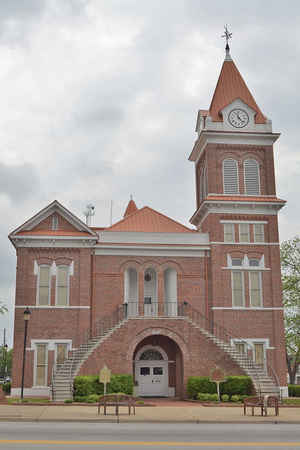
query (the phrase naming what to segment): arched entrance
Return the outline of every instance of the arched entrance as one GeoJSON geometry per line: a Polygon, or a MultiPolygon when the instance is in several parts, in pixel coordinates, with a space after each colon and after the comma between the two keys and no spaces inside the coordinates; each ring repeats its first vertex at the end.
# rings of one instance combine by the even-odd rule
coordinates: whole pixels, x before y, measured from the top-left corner
{"type": "Polygon", "coordinates": [[[183,360],[181,351],[176,342],[164,335],[153,335],[145,338],[137,345],[134,354],[134,362],[135,394],[139,396],[152,397],[158,396],[165,397],[181,396],[183,385],[183,360]]]}
{"type": "Polygon", "coordinates": [[[168,371],[168,358],[164,350],[159,347],[145,346],[137,353],[135,367],[135,377],[138,387],[138,396],[168,396],[168,382],[169,378],[168,371]]]}

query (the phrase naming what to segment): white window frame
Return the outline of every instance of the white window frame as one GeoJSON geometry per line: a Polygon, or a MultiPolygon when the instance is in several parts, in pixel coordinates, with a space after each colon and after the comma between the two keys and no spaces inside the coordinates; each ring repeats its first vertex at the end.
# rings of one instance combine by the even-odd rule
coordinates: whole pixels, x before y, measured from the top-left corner
{"type": "Polygon", "coordinates": [[[249,299],[250,307],[256,308],[263,307],[263,302],[262,283],[262,276],[261,271],[257,270],[252,270],[254,271],[248,272],[249,288],[249,299]],[[251,294],[252,290],[251,285],[251,277],[253,273],[258,273],[259,281],[259,288],[260,300],[260,304],[258,305],[253,305],[252,303],[251,294]]]}
{"type": "Polygon", "coordinates": [[[57,306],[64,307],[69,306],[70,302],[69,293],[70,295],[70,281],[71,269],[69,265],[64,264],[60,264],[56,266],[56,286],[55,305],[57,306]],[[67,300],[66,304],[62,305],[58,304],[58,281],[59,275],[58,277],[59,271],[59,269],[63,267],[63,268],[67,268],[67,300]]]}
{"type": "Polygon", "coordinates": [[[246,223],[240,223],[239,226],[239,242],[244,243],[250,243],[250,224],[245,222],[246,223]],[[241,233],[242,226],[243,227],[244,227],[247,226],[248,231],[247,236],[248,236],[247,240],[243,240],[242,241],[241,236],[244,233],[241,233]]]}
{"type": "MultiPolygon", "coordinates": [[[[233,158],[227,158],[223,160],[223,193],[227,195],[235,195],[239,194],[239,178],[238,161],[233,158]],[[234,189],[229,192],[226,190],[225,183],[225,165],[226,161],[234,161],[235,165],[236,173],[236,190],[234,189]]],[[[233,181],[232,183],[232,187],[234,185],[233,181]]]]}
{"type": "Polygon", "coordinates": [[[48,386],[47,381],[48,383],[48,356],[49,348],[48,343],[49,342],[45,341],[34,342],[34,378],[33,383],[34,387],[46,387],[48,386]],[[42,385],[38,384],[37,383],[37,357],[38,345],[45,345],[46,347],[45,356],[46,354],[45,375],[45,384],[42,385]]]}
{"type": "Polygon", "coordinates": [[[232,300],[232,307],[235,308],[241,308],[245,307],[245,289],[244,276],[244,272],[241,270],[232,270],[231,273],[231,282],[232,300]],[[241,274],[242,286],[242,305],[236,305],[234,301],[234,288],[233,273],[239,273],[241,274]]]}
{"type": "Polygon", "coordinates": [[[235,242],[235,227],[233,223],[225,223],[223,224],[224,238],[224,242],[235,242]],[[232,240],[227,240],[226,237],[229,233],[225,232],[227,226],[228,229],[230,226],[232,233],[231,232],[232,237],[232,240]]]}
{"type": "Polygon", "coordinates": [[[262,223],[255,223],[257,224],[253,224],[253,230],[254,242],[257,243],[261,243],[265,241],[264,224],[262,223]],[[255,228],[259,226],[262,227],[262,233],[257,233],[255,228]],[[258,241],[257,236],[261,235],[262,236],[262,240],[259,240],[258,241]]]}
{"type": "Polygon", "coordinates": [[[258,161],[254,158],[249,158],[245,160],[244,160],[243,164],[244,172],[244,187],[245,195],[253,196],[260,195],[260,167],[258,161]],[[257,191],[254,193],[249,193],[247,192],[246,175],[246,162],[248,161],[255,162],[257,171],[257,191]]]}
{"type": "Polygon", "coordinates": [[[42,264],[38,266],[37,281],[36,300],[36,305],[41,307],[50,305],[51,293],[51,282],[52,276],[51,265],[49,264],[42,264]],[[49,278],[48,297],[48,301],[47,305],[44,305],[40,304],[39,300],[40,298],[40,269],[43,267],[47,267],[49,270],[49,278]]]}

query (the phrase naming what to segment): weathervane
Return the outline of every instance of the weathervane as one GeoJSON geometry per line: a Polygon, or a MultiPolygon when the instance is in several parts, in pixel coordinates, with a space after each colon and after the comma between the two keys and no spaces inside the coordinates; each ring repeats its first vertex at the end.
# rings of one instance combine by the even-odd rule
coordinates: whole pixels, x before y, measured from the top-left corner
{"type": "Polygon", "coordinates": [[[228,25],[224,25],[224,30],[225,30],[223,35],[220,37],[224,38],[225,36],[226,42],[226,50],[229,50],[229,46],[228,43],[229,39],[233,38],[232,37],[232,33],[229,32],[227,26],[228,25]]]}

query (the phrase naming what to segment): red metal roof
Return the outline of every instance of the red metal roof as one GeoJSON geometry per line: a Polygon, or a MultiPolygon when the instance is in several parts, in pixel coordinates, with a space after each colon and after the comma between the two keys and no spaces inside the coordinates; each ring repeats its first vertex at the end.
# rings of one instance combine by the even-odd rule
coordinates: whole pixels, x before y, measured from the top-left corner
{"type": "Polygon", "coordinates": [[[106,228],[107,231],[120,231],[143,232],[193,232],[195,231],[166,216],[160,212],[156,211],[149,207],[143,207],[110,227],[106,228]]]}
{"type": "Polygon", "coordinates": [[[211,116],[213,121],[222,121],[220,111],[235,100],[239,98],[249,106],[256,111],[255,122],[263,124],[267,122],[265,117],[256,103],[245,82],[242,77],[235,64],[232,60],[225,60],[223,64],[217,84],[214,93],[209,110],[209,115],[211,116]]]}

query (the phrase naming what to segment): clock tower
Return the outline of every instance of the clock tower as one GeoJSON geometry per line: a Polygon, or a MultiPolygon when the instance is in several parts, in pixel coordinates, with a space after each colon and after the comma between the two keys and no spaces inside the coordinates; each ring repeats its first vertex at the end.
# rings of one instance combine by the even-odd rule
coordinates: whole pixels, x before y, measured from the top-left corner
{"type": "MultiPolygon", "coordinates": [[[[286,395],[286,373],[283,312],[281,293],[280,255],[277,215],[286,202],[278,199],[276,193],[273,154],[273,146],[280,134],[272,132],[272,123],[261,111],[231,57],[227,41],[225,58],[209,109],[199,109],[196,126],[197,138],[189,159],[195,163],[196,193],[196,210],[190,221],[199,231],[209,233],[210,243],[210,252],[208,258],[210,270],[210,283],[208,295],[207,317],[232,331],[252,346],[255,361],[259,364],[271,366],[279,378],[283,393],[286,395]]],[[[242,349],[243,343],[237,340],[236,345],[242,349]]]]}

